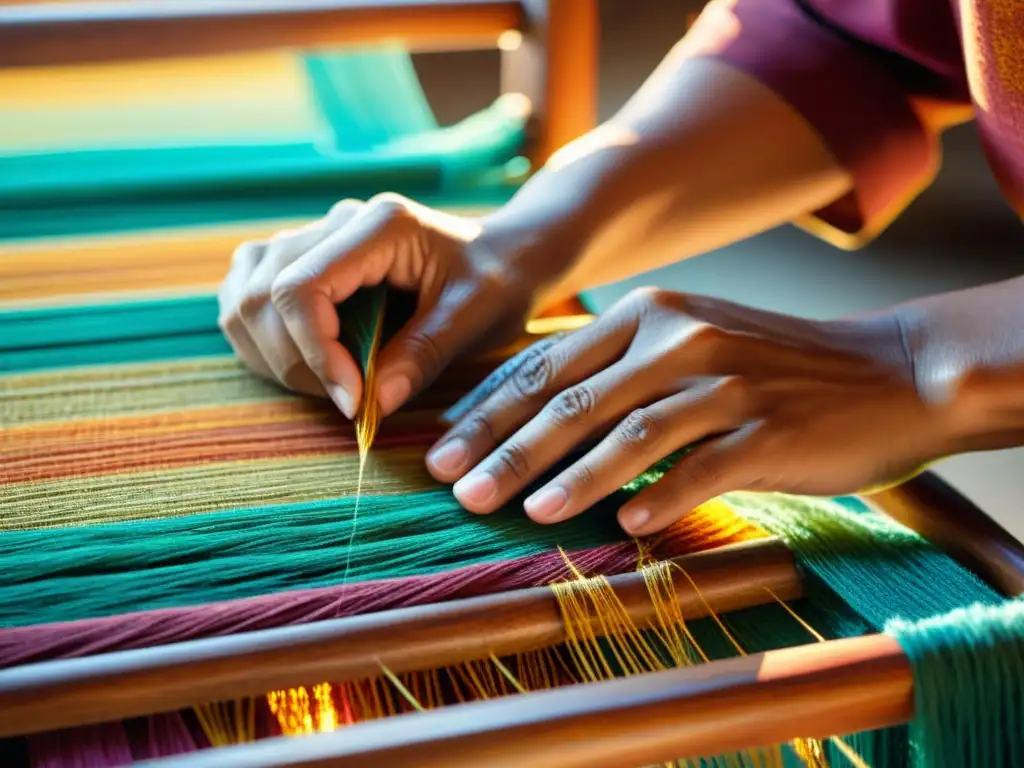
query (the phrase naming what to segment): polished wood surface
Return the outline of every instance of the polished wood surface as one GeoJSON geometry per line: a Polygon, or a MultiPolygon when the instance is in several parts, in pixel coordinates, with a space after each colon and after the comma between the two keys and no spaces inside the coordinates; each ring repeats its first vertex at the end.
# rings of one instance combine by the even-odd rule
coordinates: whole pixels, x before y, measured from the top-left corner
{"type": "Polygon", "coordinates": [[[880,728],[907,722],[913,711],[911,670],[897,643],[889,636],[877,635],[854,639],[834,641],[634,677],[450,707],[346,727],[337,732],[296,739],[276,739],[146,763],[154,768],[435,768],[626,768],[756,747],[802,737],[821,737],[880,728]]]}
{"type": "Polygon", "coordinates": [[[23,66],[51,66],[236,53],[270,48],[311,47],[396,41],[412,49],[432,48],[493,47],[502,32],[520,27],[524,21],[522,3],[505,0],[209,0],[197,3],[183,0],[122,0],[118,2],[35,3],[0,5],[0,67],[23,66]]]}
{"type": "Polygon", "coordinates": [[[530,149],[530,155],[535,167],[540,168],[558,149],[596,127],[598,119],[598,84],[599,12],[597,0],[525,0],[529,28],[540,37],[544,54],[542,79],[540,85],[539,119],[530,149]]]}
{"type": "MultiPolygon", "coordinates": [[[[69,660],[40,663],[0,671],[0,737],[27,734],[83,724],[118,720],[261,694],[284,687],[378,676],[382,663],[395,673],[436,668],[471,660],[514,654],[557,644],[565,640],[565,630],[552,589],[545,587],[303,625],[69,660]]],[[[681,557],[676,561],[696,583],[699,594],[678,568],[674,586],[684,618],[706,616],[708,608],[722,613],[774,601],[769,589],[783,601],[799,597],[800,585],[791,554],[780,542],[768,539],[681,557]]],[[[629,573],[608,579],[634,621],[642,625],[656,615],[641,573],[629,573]]],[[[595,619],[594,632],[603,631],[595,619]]]]}
{"type": "Polygon", "coordinates": [[[967,499],[933,473],[925,473],[899,486],[866,497],[867,501],[891,517],[915,531],[1008,596],[1024,595],[1024,546],[967,499]]]}

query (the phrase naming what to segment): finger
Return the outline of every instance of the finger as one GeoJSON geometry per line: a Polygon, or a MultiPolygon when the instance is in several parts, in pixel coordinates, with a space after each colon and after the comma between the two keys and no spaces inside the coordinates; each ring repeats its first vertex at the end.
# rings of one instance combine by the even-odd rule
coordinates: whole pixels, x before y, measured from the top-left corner
{"type": "Polygon", "coordinates": [[[392,207],[363,205],[347,222],[278,274],[271,287],[271,300],[304,361],[334,401],[349,418],[354,418],[362,396],[362,374],[353,356],[338,340],[341,328],[336,307],[363,285],[374,285],[384,281],[395,253],[388,245],[396,226],[397,215],[392,207]]]}
{"type": "Polygon", "coordinates": [[[219,315],[218,324],[236,355],[253,372],[266,378],[273,378],[273,371],[262,355],[257,344],[252,339],[241,315],[241,304],[245,294],[245,288],[264,256],[267,244],[263,240],[244,243],[237,248],[232,259],[232,265],[218,292],[219,315]]]}
{"type": "Polygon", "coordinates": [[[602,499],[617,491],[671,453],[713,435],[728,431],[741,425],[749,412],[750,404],[745,399],[741,388],[730,379],[689,389],[633,411],[614,428],[595,448],[528,498],[524,504],[525,511],[535,521],[545,523],[560,522],[583,512],[602,499]]]}
{"type": "MultiPolygon", "coordinates": [[[[457,479],[491,452],[514,431],[538,413],[555,395],[617,362],[628,347],[636,327],[635,323],[623,322],[622,316],[610,314],[546,347],[533,347],[513,375],[496,389],[481,405],[470,412],[428,452],[428,467],[435,476],[447,482],[457,479]]],[[[479,481],[484,486],[489,485],[484,474],[479,481]]],[[[468,494],[465,482],[461,490],[468,494]]]]}
{"type": "Polygon", "coordinates": [[[347,217],[355,215],[358,204],[345,201],[333,208],[329,216],[298,229],[280,233],[269,242],[263,258],[247,282],[239,308],[239,313],[252,341],[257,347],[276,379],[291,389],[313,395],[324,394],[324,389],[320,381],[310,370],[271,299],[272,287],[277,276],[292,263],[329,236],[334,226],[343,226],[347,217]]]}
{"type": "Polygon", "coordinates": [[[564,333],[550,335],[523,349],[515,355],[504,362],[472,390],[447,410],[441,417],[441,421],[446,424],[452,426],[463,418],[473,409],[479,406],[489,397],[511,376],[518,370],[531,355],[540,353],[564,337],[564,333]]]}
{"type": "Polygon", "coordinates": [[[750,446],[750,436],[759,426],[755,424],[748,424],[738,430],[706,442],[684,457],[658,481],[638,494],[619,510],[618,519],[624,530],[634,536],[650,535],[664,529],[701,505],[722,494],[745,489],[756,483],[757,470],[754,464],[756,457],[750,446]]]}
{"type": "Polygon", "coordinates": [[[638,369],[620,362],[565,390],[554,398],[531,420],[455,485],[454,494],[466,509],[478,513],[490,513],[511,499],[558,461],[589,438],[604,431],[639,402],[645,402],[656,397],[657,379],[647,369],[638,369]]]}
{"type": "Polygon", "coordinates": [[[421,309],[389,340],[378,356],[378,398],[383,415],[390,415],[411,397],[430,385],[453,360],[482,337],[496,322],[500,306],[483,286],[454,284],[446,286],[437,301],[420,299],[421,309]]]}

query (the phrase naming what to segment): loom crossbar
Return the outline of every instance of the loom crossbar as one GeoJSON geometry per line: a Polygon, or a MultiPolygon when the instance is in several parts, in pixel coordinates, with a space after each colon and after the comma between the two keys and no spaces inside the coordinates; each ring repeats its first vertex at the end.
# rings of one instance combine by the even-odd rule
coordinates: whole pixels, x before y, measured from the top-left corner
{"type": "Polygon", "coordinates": [[[818,738],[897,725],[911,718],[913,682],[910,667],[897,642],[884,634],[834,641],[638,676],[449,707],[350,726],[336,732],[295,739],[282,738],[142,764],[154,768],[450,768],[485,765],[489,768],[618,768],[658,764],[676,759],[744,750],[798,738],[818,738]]]}
{"type": "MultiPolygon", "coordinates": [[[[468,661],[522,653],[555,645],[567,639],[557,600],[550,587],[537,588],[302,625],[74,659],[43,662],[0,671],[0,738],[167,712],[203,704],[263,695],[268,691],[298,685],[361,679],[380,675],[382,663],[395,673],[439,668],[468,661]]],[[[775,601],[796,599],[802,592],[791,554],[779,540],[765,539],[683,556],[673,561],[681,567],[673,581],[683,618],[693,619],[775,601]]],[[[635,624],[642,626],[654,619],[655,610],[642,572],[611,576],[608,581],[635,624]]],[[[592,617],[594,632],[602,631],[597,617],[592,617]]]]}
{"type": "Polygon", "coordinates": [[[521,28],[524,18],[522,3],[506,0],[294,0],[206,0],[200,4],[174,0],[134,0],[130,2],[83,2],[59,4],[0,5],[0,66],[47,66],[247,52],[272,47],[309,47],[373,43],[383,40],[399,41],[411,49],[474,47],[492,47],[504,31],[521,28]]]}

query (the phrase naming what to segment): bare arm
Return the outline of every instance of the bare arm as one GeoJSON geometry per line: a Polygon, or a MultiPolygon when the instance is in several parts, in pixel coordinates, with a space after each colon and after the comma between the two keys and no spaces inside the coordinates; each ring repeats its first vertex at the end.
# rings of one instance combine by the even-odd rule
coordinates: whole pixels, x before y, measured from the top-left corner
{"type": "Polygon", "coordinates": [[[611,120],[562,150],[505,206],[483,221],[486,235],[502,245],[520,248],[528,261],[532,251],[544,251],[540,261],[561,272],[565,263],[551,258],[554,253],[568,254],[572,264],[550,289],[550,298],[560,298],[597,285],[612,282],[732,243],[786,222],[838,199],[852,183],[811,126],[781,98],[752,78],[719,61],[687,58],[683,42],[672,52],[639,91],[611,120]]]}

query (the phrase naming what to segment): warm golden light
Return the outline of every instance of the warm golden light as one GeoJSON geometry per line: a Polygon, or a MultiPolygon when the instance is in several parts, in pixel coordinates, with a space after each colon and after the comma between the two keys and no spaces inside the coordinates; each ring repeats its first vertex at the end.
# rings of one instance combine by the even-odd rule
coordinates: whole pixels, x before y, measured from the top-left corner
{"type": "Polygon", "coordinates": [[[517,30],[506,30],[499,35],[497,42],[497,46],[501,51],[508,52],[513,52],[519,49],[522,44],[522,34],[517,30]]]}

